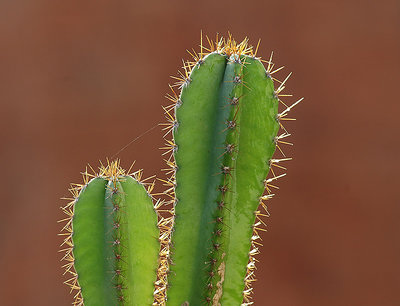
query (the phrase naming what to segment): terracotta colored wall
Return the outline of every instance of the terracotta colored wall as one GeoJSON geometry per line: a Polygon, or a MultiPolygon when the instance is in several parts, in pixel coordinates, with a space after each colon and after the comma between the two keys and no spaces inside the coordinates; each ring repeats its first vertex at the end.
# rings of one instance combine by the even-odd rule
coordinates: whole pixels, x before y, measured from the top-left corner
{"type": "MultiPolygon", "coordinates": [[[[0,1],[0,156],[1,160],[0,261],[0,305],[70,305],[72,300],[62,280],[58,251],[60,208],[69,183],[81,181],[79,174],[88,162],[95,166],[98,160],[111,156],[136,136],[163,120],[161,104],[166,105],[164,95],[168,90],[169,76],[176,74],[187,49],[198,46],[200,30],[212,36],[230,31],[240,40],[247,34],[255,45],[260,37],[262,41],[259,53],[266,58],[273,49],[276,62],[295,74],[288,84],[289,91],[307,100],[292,113],[299,119],[289,124],[295,146],[287,151],[296,158],[289,165],[288,175],[280,181],[277,196],[270,204],[271,217],[268,221],[268,232],[263,235],[264,244],[255,291],[256,305],[399,305],[400,273],[399,212],[399,102],[400,6],[397,0],[371,1],[250,1],[78,1],[0,1]]],[[[159,174],[163,164],[160,157],[161,131],[157,128],[130,146],[119,155],[126,167],[134,158],[147,175],[159,174]]]]}

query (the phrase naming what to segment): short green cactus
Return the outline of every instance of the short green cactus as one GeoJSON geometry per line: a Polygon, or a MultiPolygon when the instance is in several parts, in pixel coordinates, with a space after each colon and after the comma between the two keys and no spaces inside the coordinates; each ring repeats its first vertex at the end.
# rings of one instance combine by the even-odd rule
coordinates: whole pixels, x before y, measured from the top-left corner
{"type": "Polygon", "coordinates": [[[151,183],[147,191],[141,179],[141,170],[128,176],[119,165],[118,160],[100,168],[100,172],[95,175],[84,172],[84,185],[73,185],[71,190],[73,195],[70,203],[62,209],[68,214],[67,222],[65,228],[67,236],[64,242],[66,246],[64,259],[68,261],[64,268],[75,276],[66,282],[74,289],[78,290],[75,297],[74,305],[92,305],[96,306],[105,305],[151,305],[153,301],[153,284],[157,279],[156,270],[159,250],[157,218],[152,199],[148,192],[152,187],[151,183]]]}
{"type": "Polygon", "coordinates": [[[153,207],[159,208],[158,221],[153,209],[152,199],[143,188],[138,172],[131,178],[119,166],[118,161],[110,163],[89,181],[88,172],[84,174],[84,184],[72,188],[74,197],[64,210],[68,215],[67,220],[65,246],[66,272],[72,272],[73,278],[66,282],[74,289],[78,289],[74,304],[97,305],[233,305],[250,305],[256,259],[261,243],[259,234],[265,224],[261,218],[269,215],[264,202],[272,197],[271,188],[278,188],[271,182],[285,175],[277,172],[285,169],[280,163],[288,160],[278,145],[291,143],[282,140],[290,135],[282,124],[288,113],[302,98],[289,107],[281,99],[285,84],[290,75],[281,83],[272,76],[282,68],[275,69],[270,57],[265,68],[261,60],[246,39],[238,43],[230,36],[226,39],[208,40],[209,48],[205,48],[202,40],[200,53],[190,52],[195,61],[184,63],[183,71],[167,97],[174,103],[164,109],[167,116],[166,131],[166,146],[168,179],[162,180],[168,188],[160,197],[169,197],[165,204],[159,200],[153,207]],[[276,148],[283,154],[282,158],[273,158],[276,148]],[[279,113],[278,108],[280,103],[286,108],[279,113]],[[179,95],[174,90],[174,86],[180,87],[179,95]],[[280,85],[275,89],[274,82],[280,85]]]}

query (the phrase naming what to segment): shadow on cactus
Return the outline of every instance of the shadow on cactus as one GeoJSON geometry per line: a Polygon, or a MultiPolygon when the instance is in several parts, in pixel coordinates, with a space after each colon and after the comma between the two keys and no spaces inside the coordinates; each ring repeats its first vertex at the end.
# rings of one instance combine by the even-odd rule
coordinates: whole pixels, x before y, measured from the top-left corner
{"type": "Polygon", "coordinates": [[[84,172],[84,184],[72,188],[73,198],[63,210],[68,216],[64,230],[67,236],[63,243],[65,247],[66,272],[74,276],[66,282],[72,289],[76,289],[75,304],[96,305],[252,305],[252,284],[255,280],[255,265],[260,246],[260,232],[266,229],[262,218],[269,216],[265,202],[273,197],[272,190],[277,188],[274,181],[285,175],[282,163],[291,159],[284,155],[280,145],[292,145],[285,140],[290,135],[282,124],[290,111],[301,99],[289,106],[280,99],[291,95],[281,94],[289,77],[280,82],[274,78],[274,73],[281,70],[272,63],[272,56],[266,61],[257,56],[258,44],[255,50],[246,39],[238,43],[229,35],[226,39],[217,37],[214,42],[207,38],[208,47],[204,47],[202,38],[199,52],[189,52],[194,60],[185,62],[182,71],[167,97],[173,103],[164,109],[168,121],[165,126],[167,178],[161,180],[166,187],[165,193],[149,196],[153,184],[146,190],[138,172],[131,176],[119,167],[119,161],[109,163],[90,179],[88,172],[84,172]],[[273,157],[277,147],[281,158],[273,157]],[[154,200],[155,195],[167,201],[154,200]]]}

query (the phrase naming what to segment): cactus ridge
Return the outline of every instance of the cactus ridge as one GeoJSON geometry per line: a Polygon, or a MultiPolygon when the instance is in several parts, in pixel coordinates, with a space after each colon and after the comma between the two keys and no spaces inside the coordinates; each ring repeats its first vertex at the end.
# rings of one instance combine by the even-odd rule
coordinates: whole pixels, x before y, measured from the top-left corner
{"type": "MultiPolygon", "coordinates": [[[[166,145],[161,149],[165,150],[167,169],[165,169],[168,178],[162,181],[167,188],[164,193],[170,198],[163,204],[171,216],[164,220],[167,227],[164,242],[164,262],[159,267],[158,273],[166,286],[170,269],[174,270],[174,246],[171,247],[172,226],[180,217],[175,208],[180,204],[176,196],[177,183],[176,178],[179,163],[176,159],[176,152],[180,149],[176,142],[176,132],[180,130],[181,123],[177,118],[178,109],[185,103],[185,98],[192,86],[192,79],[202,66],[212,62],[214,54],[221,56],[225,59],[225,79],[220,89],[224,96],[219,97],[219,101],[224,101],[224,105],[220,105],[222,112],[216,120],[215,129],[219,131],[213,140],[212,146],[220,145],[215,151],[219,152],[217,156],[211,157],[220,161],[219,172],[210,173],[210,177],[217,175],[220,179],[217,189],[216,198],[208,207],[208,214],[212,216],[212,222],[210,238],[206,243],[207,247],[205,265],[200,269],[204,275],[197,276],[205,283],[202,289],[194,289],[200,292],[202,304],[214,305],[227,304],[233,302],[229,298],[229,292],[224,300],[224,286],[227,292],[235,286],[228,282],[231,275],[227,278],[225,273],[230,273],[232,264],[229,260],[234,260],[235,255],[227,255],[230,241],[234,231],[230,227],[234,222],[229,220],[232,209],[232,195],[235,191],[236,178],[235,174],[238,156],[239,137],[242,137],[240,122],[242,100],[253,94],[251,86],[247,80],[250,67],[255,67],[261,62],[267,63],[267,67],[263,67],[268,86],[274,81],[279,84],[277,89],[272,88],[273,95],[272,100],[284,107],[282,112],[272,114],[277,123],[277,129],[281,129],[282,133],[273,137],[270,145],[272,154],[277,147],[283,158],[269,158],[268,163],[268,177],[264,179],[264,193],[258,198],[258,207],[254,211],[254,215],[250,229],[252,233],[249,242],[248,262],[243,275],[242,296],[242,305],[251,305],[252,284],[255,280],[255,256],[259,254],[260,242],[260,231],[265,231],[266,225],[262,218],[269,216],[265,201],[273,197],[272,189],[278,188],[272,183],[286,174],[281,171],[287,170],[280,163],[290,160],[283,152],[281,145],[291,145],[285,138],[291,135],[283,125],[284,120],[295,120],[287,117],[290,110],[303,100],[301,99],[289,106],[281,99],[292,95],[282,94],[290,74],[281,82],[274,77],[275,72],[281,71],[282,67],[276,69],[271,57],[267,61],[257,57],[258,43],[256,49],[249,45],[247,37],[238,44],[229,33],[228,39],[217,37],[214,42],[206,36],[209,47],[205,47],[201,35],[200,52],[193,50],[187,52],[192,56],[193,61],[183,61],[183,69],[175,79],[175,83],[170,85],[171,93],[165,97],[173,103],[164,108],[167,121],[164,128],[166,145]],[[174,88],[180,89],[179,94],[174,88]]],[[[165,304],[166,296],[165,287],[160,301],[165,304]]],[[[218,66],[217,58],[213,65],[218,66]]],[[[188,296],[195,296],[192,291],[188,296]]],[[[175,286],[173,278],[171,286],[175,286]]],[[[238,166],[243,168],[243,163],[238,166]]]]}
{"type": "MultiPolygon", "coordinates": [[[[127,172],[120,167],[120,161],[116,160],[111,162],[107,160],[107,164],[99,166],[99,172],[95,172],[91,166],[86,167],[86,171],[82,173],[83,179],[83,184],[71,184],[70,191],[73,197],[66,199],[70,202],[61,209],[68,216],[59,222],[65,222],[60,235],[64,236],[60,252],[65,253],[61,260],[66,262],[63,266],[65,274],[73,275],[65,282],[74,294],[74,305],[87,305],[113,304],[126,305],[136,305],[132,298],[144,299],[148,300],[148,296],[138,298],[137,292],[146,291],[132,274],[133,269],[139,272],[132,260],[131,256],[136,247],[131,244],[141,244],[139,234],[130,223],[132,213],[140,215],[139,209],[143,209],[145,216],[154,208],[143,208],[138,205],[130,205],[145,198],[145,207],[152,206],[152,200],[146,200],[146,196],[150,196],[154,186],[154,182],[147,182],[153,177],[142,179],[142,170],[130,173],[132,166],[127,172]],[[103,239],[105,243],[103,247],[96,247],[96,238],[93,232],[84,234],[92,228],[96,228],[99,223],[104,230],[103,239]],[[85,214],[88,210],[92,212],[103,211],[103,217],[94,219],[85,214]],[[76,205],[79,201],[79,216],[77,217],[76,205]],[[94,211],[92,203],[99,204],[94,211]],[[94,246],[85,247],[94,240],[94,246]],[[92,256],[87,252],[101,254],[92,256]],[[93,193],[100,201],[96,202],[93,193]],[[141,196],[136,196],[137,189],[141,196]],[[81,233],[74,235],[74,231],[81,233]],[[145,190],[140,191],[143,186],[145,190]]],[[[152,220],[146,221],[149,226],[140,225],[146,236],[157,236],[156,221],[157,217],[154,213],[154,230],[151,224],[152,220]]],[[[152,250],[149,255],[156,260],[154,250],[158,252],[158,243],[147,242],[152,250]]],[[[142,282],[152,283],[151,275],[142,282]]],[[[154,209],[159,207],[159,202],[156,202],[154,209]]],[[[142,272],[147,272],[147,266],[142,272]]]]}

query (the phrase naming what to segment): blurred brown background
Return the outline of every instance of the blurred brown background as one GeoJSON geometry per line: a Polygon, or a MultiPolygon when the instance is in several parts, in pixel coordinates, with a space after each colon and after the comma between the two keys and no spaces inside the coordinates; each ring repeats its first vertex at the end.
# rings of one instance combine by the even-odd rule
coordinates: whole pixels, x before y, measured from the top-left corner
{"type": "MultiPolygon", "coordinates": [[[[264,246],[257,272],[259,281],[255,285],[256,305],[400,305],[400,250],[399,131],[400,5],[398,0],[370,1],[147,1],[101,1],[1,0],[0,5],[0,104],[1,165],[0,256],[0,305],[70,305],[72,300],[61,274],[57,220],[63,217],[59,207],[64,204],[59,198],[66,195],[69,182],[81,182],[80,173],[87,163],[94,165],[115,153],[134,138],[163,120],[161,105],[166,105],[167,85],[182,64],[181,58],[189,58],[185,50],[199,45],[200,31],[211,36],[231,31],[239,41],[247,35],[253,45],[261,38],[260,56],[267,57],[273,49],[277,65],[286,65],[285,73],[295,72],[287,84],[288,91],[306,100],[291,113],[299,120],[288,124],[295,146],[287,151],[295,159],[288,164],[288,175],[279,182],[280,189],[269,205],[271,216],[268,220],[268,232],[263,235],[264,246]]],[[[162,133],[158,127],[135,142],[118,155],[126,168],[133,159],[148,175],[159,174],[164,165],[161,159],[162,133]]]]}

